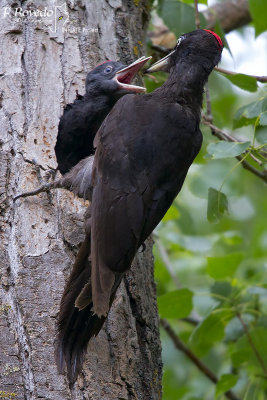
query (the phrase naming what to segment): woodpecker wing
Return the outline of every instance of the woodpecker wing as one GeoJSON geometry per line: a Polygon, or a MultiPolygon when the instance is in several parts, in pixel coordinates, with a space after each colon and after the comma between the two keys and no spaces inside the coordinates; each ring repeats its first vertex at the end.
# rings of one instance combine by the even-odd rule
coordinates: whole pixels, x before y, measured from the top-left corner
{"type": "Polygon", "coordinates": [[[97,148],[93,168],[92,227],[92,287],[94,310],[98,315],[105,315],[109,308],[109,300],[115,280],[116,274],[121,274],[130,268],[131,263],[138,248],[159,222],[180,190],[188,169],[200,148],[202,138],[195,116],[185,111],[179,104],[168,103],[162,104],[153,95],[137,96],[128,95],[119,101],[105,120],[97,134],[94,144],[97,148]],[[173,148],[173,154],[168,152],[173,148]]]}

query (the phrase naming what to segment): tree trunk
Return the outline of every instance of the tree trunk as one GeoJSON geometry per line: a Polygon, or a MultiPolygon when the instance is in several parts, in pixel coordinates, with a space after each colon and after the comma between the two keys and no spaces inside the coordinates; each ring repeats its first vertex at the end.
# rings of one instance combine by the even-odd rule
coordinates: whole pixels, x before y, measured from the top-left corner
{"type": "Polygon", "coordinates": [[[83,222],[84,204],[67,192],[55,191],[49,196],[45,194],[20,200],[14,204],[12,199],[16,194],[33,189],[39,185],[34,166],[27,161],[33,159],[45,169],[56,166],[54,151],[59,119],[65,104],[74,100],[76,90],[83,95],[86,72],[105,59],[119,59],[128,64],[145,52],[145,31],[148,21],[150,0],[67,0],[65,10],[63,1],[12,1],[2,0],[0,14],[1,21],[0,94],[0,117],[1,135],[0,180],[1,254],[0,265],[1,287],[0,330],[0,397],[20,399],[89,399],[98,400],[161,399],[161,357],[155,287],[153,280],[152,240],[148,240],[145,252],[138,254],[132,268],[121,285],[105,325],[99,335],[89,345],[83,371],[71,392],[65,375],[58,375],[54,359],[55,322],[62,293],[80,243],[84,236],[83,222]],[[15,17],[15,9],[20,7],[24,10],[43,10],[43,15],[23,16],[19,8],[15,17]],[[45,8],[47,12],[53,9],[53,15],[44,16],[45,8]]]}

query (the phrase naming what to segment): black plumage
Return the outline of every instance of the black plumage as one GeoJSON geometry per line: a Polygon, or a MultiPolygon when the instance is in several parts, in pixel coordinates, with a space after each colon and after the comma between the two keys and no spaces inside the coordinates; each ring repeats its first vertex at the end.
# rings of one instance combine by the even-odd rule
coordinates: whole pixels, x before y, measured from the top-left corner
{"type": "Polygon", "coordinates": [[[95,153],[93,144],[94,138],[102,122],[119,98],[132,92],[137,93],[146,91],[144,88],[130,84],[136,74],[149,58],[142,57],[127,67],[120,62],[110,61],[104,63],[98,66],[88,73],[85,86],[86,92],[83,97],[82,95],[71,104],[67,104],[60,119],[55,150],[59,170],[62,174],[66,173],[81,160],[95,153]]]}
{"type": "Polygon", "coordinates": [[[209,31],[199,30],[181,36],[174,51],[167,57],[150,68],[152,72],[165,65],[170,74],[167,81],[153,93],[142,96],[127,96],[117,102],[97,133],[94,144],[97,148],[93,163],[92,182],[92,203],[86,219],[86,229],[87,237],[80,250],[76,262],[76,271],[68,283],[68,290],[62,298],[57,341],[57,358],[58,364],[61,370],[66,362],[70,383],[73,384],[81,367],[84,353],[88,342],[92,336],[98,334],[110,308],[118,286],[124,274],[129,268],[138,249],[160,221],[181,189],[189,168],[200,149],[202,141],[202,135],[199,127],[203,90],[204,85],[211,71],[220,59],[223,46],[219,37],[209,31]]]}

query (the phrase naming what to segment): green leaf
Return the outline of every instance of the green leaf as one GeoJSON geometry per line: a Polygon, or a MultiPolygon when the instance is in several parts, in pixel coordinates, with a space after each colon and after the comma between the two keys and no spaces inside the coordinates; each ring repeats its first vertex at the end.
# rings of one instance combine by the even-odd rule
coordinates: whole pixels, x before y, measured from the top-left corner
{"type": "Polygon", "coordinates": [[[219,381],[216,385],[216,391],[215,395],[216,399],[218,397],[229,390],[236,385],[236,384],[238,380],[238,376],[230,374],[226,374],[222,375],[219,381]]]}
{"type": "Polygon", "coordinates": [[[252,17],[254,23],[256,36],[257,36],[266,30],[267,30],[267,20],[266,16],[267,4],[267,0],[249,0],[249,6],[252,17]]]}
{"type": "MultiPolygon", "coordinates": [[[[262,111],[264,112],[260,113],[259,117],[255,123],[255,134],[256,138],[259,143],[263,144],[267,143],[267,111],[262,111]]],[[[264,109],[265,107],[263,106],[262,108],[264,109]]],[[[265,101],[267,100],[265,99],[264,99],[265,101]]]]}
{"type": "Polygon", "coordinates": [[[212,159],[216,159],[229,158],[237,156],[241,154],[246,150],[247,150],[251,143],[249,141],[245,142],[232,142],[220,141],[215,143],[211,143],[207,146],[207,150],[210,155],[212,159]]]}
{"type": "Polygon", "coordinates": [[[165,288],[164,290],[165,285],[167,285],[170,283],[171,279],[170,275],[164,263],[158,250],[157,246],[153,246],[153,254],[155,259],[154,266],[154,270],[155,278],[158,284],[157,286],[157,290],[158,294],[161,294],[166,292],[165,288]]]}
{"type": "Polygon", "coordinates": [[[212,223],[213,222],[219,222],[219,221],[228,210],[228,201],[226,196],[223,192],[219,192],[219,191],[211,187],[210,186],[208,193],[208,200],[207,217],[208,221],[212,223]]]}
{"type": "Polygon", "coordinates": [[[259,100],[254,102],[253,102],[241,107],[236,113],[234,118],[234,122],[233,125],[234,129],[251,124],[255,124],[256,118],[262,113],[266,111],[267,111],[267,97],[264,97],[259,100]]]}
{"type": "Polygon", "coordinates": [[[234,129],[249,125],[254,125],[257,117],[263,112],[266,111],[267,105],[267,98],[263,97],[258,101],[254,101],[251,103],[245,105],[240,108],[237,111],[234,117],[234,121],[233,125],[234,129]]]}
{"type": "Polygon", "coordinates": [[[179,218],[180,214],[177,208],[173,205],[168,209],[168,210],[166,214],[164,216],[162,220],[164,222],[170,221],[171,220],[175,220],[179,218]]]}
{"type": "Polygon", "coordinates": [[[157,12],[160,16],[162,8],[165,1],[166,0],[158,0],[157,3],[157,12]]]}
{"type": "Polygon", "coordinates": [[[267,111],[264,112],[260,114],[260,119],[259,121],[260,125],[265,126],[263,125],[267,125],[267,111]]]}
{"type": "Polygon", "coordinates": [[[226,278],[230,278],[234,276],[236,270],[243,258],[243,254],[241,253],[232,253],[225,256],[217,257],[207,257],[207,263],[208,261],[207,269],[207,273],[213,278],[217,280],[221,280],[226,278]]]}
{"type": "MultiPolygon", "coordinates": [[[[254,365],[259,371],[261,371],[261,367],[258,359],[254,351],[251,347],[251,345],[246,335],[243,335],[237,342],[235,347],[231,355],[234,367],[237,367],[242,364],[249,364],[250,366],[254,365]]],[[[257,327],[250,329],[250,337],[258,353],[266,366],[267,362],[267,341],[266,328],[262,327],[257,327]]]]}
{"type": "MultiPolygon", "coordinates": [[[[212,294],[217,295],[228,298],[231,294],[233,289],[229,282],[223,281],[215,281],[213,285],[211,286],[210,290],[212,294]]],[[[218,298],[216,298],[216,301],[218,301],[218,298]]],[[[223,299],[219,301],[224,301],[223,299]]]]}
{"type": "Polygon", "coordinates": [[[236,119],[238,119],[242,116],[249,118],[257,117],[260,113],[262,109],[262,106],[260,101],[255,101],[257,102],[253,102],[241,107],[237,112],[235,116],[236,119]]]}
{"type": "Polygon", "coordinates": [[[260,101],[262,105],[262,112],[267,111],[267,96],[266,96],[262,98],[261,97],[260,101]]]}
{"type": "Polygon", "coordinates": [[[168,75],[166,74],[168,73],[160,72],[156,72],[158,73],[154,73],[153,75],[155,79],[151,79],[150,77],[146,76],[144,78],[145,84],[147,91],[147,93],[149,93],[153,91],[157,88],[161,86],[166,80],[168,75]]]}
{"type": "Polygon", "coordinates": [[[242,116],[238,119],[234,119],[233,122],[233,129],[237,129],[242,127],[250,125],[254,125],[256,121],[256,117],[254,118],[247,118],[243,116],[242,116]]]}
{"type": "MultiPolygon", "coordinates": [[[[170,30],[175,33],[177,37],[186,32],[189,32],[195,29],[195,13],[193,7],[177,0],[166,0],[160,4],[159,13],[163,20],[170,30]]],[[[205,25],[205,20],[202,14],[198,14],[200,15],[201,25],[203,28],[205,25]]]]}
{"type": "Polygon", "coordinates": [[[192,397],[188,398],[188,400],[201,400],[201,398],[197,397],[192,397]]]}
{"type": "Polygon", "coordinates": [[[253,77],[248,75],[242,74],[229,75],[223,74],[223,76],[233,83],[235,85],[244,90],[251,92],[256,92],[258,88],[256,78],[253,77]]]}
{"type": "Polygon", "coordinates": [[[196,352],[198,356],[202,356],[206,354],[215,342],[221,341],[224,337],[224,324],[222,321],[220,314],[211,314],[201,322],[201,324],[196,327],[191,336],[190,341],[191,346],[194,352],[196,352]]]}
{"type": "Polygon", "coordinates": [[[255,133],[257,141],[261,144],[263,144],[267,143],[267,126],[264,126],[258,125],[257,124],[255,133]]]}
{"type": "Polygon", "coordinates": [[[223,232],[221,237],[223,242],[230,246],[237,245],[241,244],[243,241],[243,237],[241,233],[242,232],[234,231],[227,231],[223,232]]]}
{"type": "Polygon", "coordinates": [[[188,316],[191,312],[193,306],[192,301],[193,293],[188,289],[182,289],[173,291],[166,294],[158,297],[158,305],[159,313],[162,318],[184,318],[188,316]]]}
{"type": "Polygon", "coordinates": [[[240,349],[238,351],[234,351],[232,354],[232,360],[233,366],[237,368],[238,367],[243,364],[246,364],[250,355],[251,355],[250,348],[248,347],[240,349]]]}

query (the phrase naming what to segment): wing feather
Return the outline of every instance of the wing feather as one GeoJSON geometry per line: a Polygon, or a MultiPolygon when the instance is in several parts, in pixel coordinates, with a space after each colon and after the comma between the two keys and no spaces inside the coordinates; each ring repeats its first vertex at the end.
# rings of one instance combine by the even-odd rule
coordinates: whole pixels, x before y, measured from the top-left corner
{"type": "Polygon", "coordinates": [[[159,104],[149,95],[140,97],[132,95],[128,95],[119,101],[105,120],[97,134],[94,143],[97,147],[93,166],[92,229],[92,276],[94,280],[92,284],[92,292],[94,308],[104,315],[108,310],[109,304],[108,300],[114,283],[114,274],[124,272],[130,268],[133,259],[138,248],[159,222],[180,190],[189,167],[200,148],[201,141],[193,138],[199,134],[195,130],[197,124],[194,120],[190,121],[180,105],[159,104]],[[183,129],[183,136],[179,131],[187,124],[188,133],[183,129]],[[192,146],[188,146],[188,141],[192,141],[192,146]],[[167,154],[170,149],[174,152],[167,154]],[[162,159],[163,153],[166,159],[162,159]]]}

